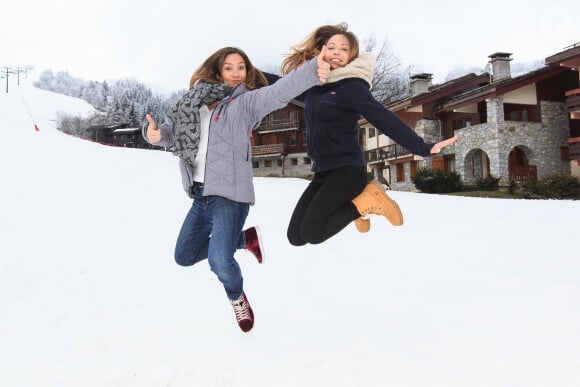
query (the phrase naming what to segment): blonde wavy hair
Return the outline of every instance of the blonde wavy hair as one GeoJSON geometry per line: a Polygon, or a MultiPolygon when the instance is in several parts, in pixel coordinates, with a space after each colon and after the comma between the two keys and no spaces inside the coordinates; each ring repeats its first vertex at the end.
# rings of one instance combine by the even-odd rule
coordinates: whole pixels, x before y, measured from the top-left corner
{"type": "Polygon", "coordinates": [[[281,65],[281,74],[285,75],[305,62],[318,55],[323,47],[333,35],[344,35],[349,42],[351,50],[351,60],[359,56],[359,44],[358,39],[354,33],[348,30],[348,24],[343,22],[337,25],[324,25],[319,27],[305,38],[301,43],[292,47],[291,53],[286,56],[281,65]]]}

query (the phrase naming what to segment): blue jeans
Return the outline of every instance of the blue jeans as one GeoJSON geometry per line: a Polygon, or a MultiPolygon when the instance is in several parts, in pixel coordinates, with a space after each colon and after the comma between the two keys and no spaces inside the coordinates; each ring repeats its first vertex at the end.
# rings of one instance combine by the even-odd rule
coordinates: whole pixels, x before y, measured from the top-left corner
{"type": "Polygon", "coordinates": [[[239,265],[233,256],[237,248],[245,248],[245,236],[242,230],[249,211],[249,204],[237,202],[218,196],[202,196],[203,188],[197,187],[193,189],[194,201],[184,221],[177,240],[175,250],[175,261],[182,266],[190,266],[207,258],[211,269],[215,273],[225,289],[227,295],[230,300],[237,300],[243,292],[243,279],[239,265]]]}

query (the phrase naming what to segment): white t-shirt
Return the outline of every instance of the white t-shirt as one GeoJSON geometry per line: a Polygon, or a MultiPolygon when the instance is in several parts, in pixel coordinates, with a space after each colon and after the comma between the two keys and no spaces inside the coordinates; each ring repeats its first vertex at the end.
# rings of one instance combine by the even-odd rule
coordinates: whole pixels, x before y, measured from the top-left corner
{"type": "Polygon", "coordinates": [[[200,118],[200,130],[201,128],[199,147],[193,166],[194,170],[193,175],[193,180],[196,182],[203,183],[205,175],[205,167],[207,152],[209,133],[209,128],[211,117],[211,112],[206,105],[202,105],[199,110],[200,118]]]}

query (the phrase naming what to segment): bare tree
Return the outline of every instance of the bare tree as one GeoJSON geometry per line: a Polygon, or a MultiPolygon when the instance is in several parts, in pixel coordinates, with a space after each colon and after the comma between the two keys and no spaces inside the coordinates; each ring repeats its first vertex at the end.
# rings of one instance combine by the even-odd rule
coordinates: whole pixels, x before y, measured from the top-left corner
{"type": "Polygon", "coordinates": [[[376,57],[376,62],[374,70],[373,82],[371,91],[374,97],[381,103],[386,104],[394,100],[401,98],[409,93],[409,81],[407,72],[401,66],[400,60],[396,57],[386,39],[379,48],[375,39],[371,37],[364,40],[363,43],[364,51],[373,52],[376,57]]]}

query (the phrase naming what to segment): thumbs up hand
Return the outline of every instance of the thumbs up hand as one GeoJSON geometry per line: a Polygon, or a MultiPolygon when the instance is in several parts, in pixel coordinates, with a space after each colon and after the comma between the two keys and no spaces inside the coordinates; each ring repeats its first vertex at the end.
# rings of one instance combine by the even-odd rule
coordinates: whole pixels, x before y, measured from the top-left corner
{"type": "Polygon", "coordinates": [[[147,138],[150,143],[156,143],[160,141],[161,141],[162,135],[161,137],[161,132],[158,128],[155,122],[150,114],[146,114],[146,118],[149,124],[147,128],[147,130],[146,134],[147,138]]]}
{"type": "Polygon", "coordinates": [[[321,50],[321,51],[317,57],[318,75],[319,79],[322,83],[326,82],[330,72],[330,65],[329,63],[325,61],[324,57],[326,56],[326,45],[324,45],[321,50]]]}

